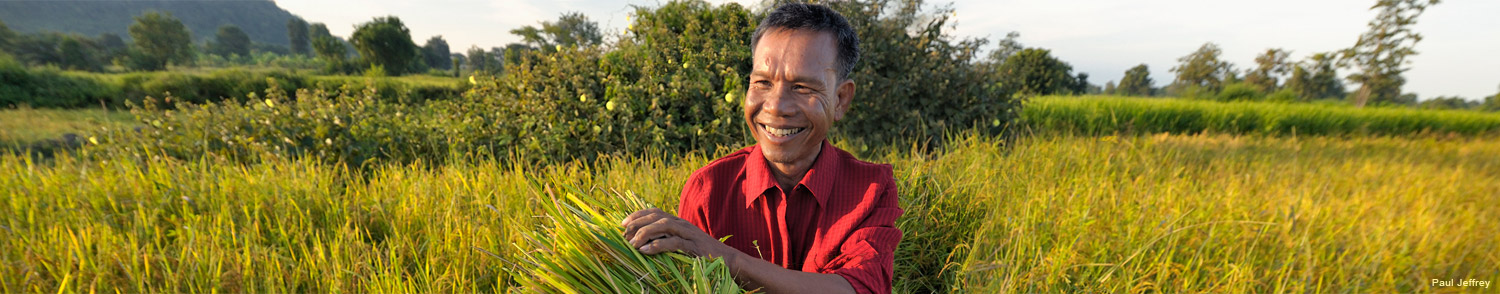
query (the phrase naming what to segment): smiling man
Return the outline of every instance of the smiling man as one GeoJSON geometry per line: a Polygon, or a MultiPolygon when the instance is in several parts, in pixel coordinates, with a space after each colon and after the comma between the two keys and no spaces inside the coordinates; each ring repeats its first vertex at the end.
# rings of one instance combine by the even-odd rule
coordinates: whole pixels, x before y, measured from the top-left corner
{"type": "Polygon", "coordinates": [[[641,210],[624,219],[625,237],[642,252],[648,254],[677,251],[692,255],[724,258],[735,278],[749,289],[759,288],[771,293],[890,293],[894,253],[903,233],[893,225],[903,211],[898,207],[897,192],[890,165],[866,163],[826,142],[833,123],[843,117],[855,96],[856,86],[848,77],[859,57],[859,40],[844,17],[823,5],[784,4],[761,22],[752,38],[753,66],[744,106],[745,119],[757,144],[725,156],[696,171],[684,186],[677,216],[658,209],[641,210]]]}

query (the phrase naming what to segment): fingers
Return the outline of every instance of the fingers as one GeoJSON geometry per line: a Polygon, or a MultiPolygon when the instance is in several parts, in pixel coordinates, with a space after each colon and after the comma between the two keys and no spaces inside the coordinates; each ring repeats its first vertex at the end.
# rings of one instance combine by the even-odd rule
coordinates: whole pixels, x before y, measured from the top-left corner
{"type": "MultiPolygon", "coordinates": [[[[666,237],[677,236],[674,226],[678,225],[669,218],[659,218],[653,222],[639,226],[638,230],[626,236],[627,240],[631,243],[634,248],[639,248],[654,240],[666,237]]],[[[645,219],[635,221],[639,223],[645,220],[645,219]]]]}
{"type": "Polygon", "coordinates": [[[650,209],[637,212],[626,218],[623,225],[626,228],[622,235],[628,240],[634,238],[637,233],[642,227],[659,221],[665,219],[674,219],[677,217],[657,209],[650,209]]]}
{"type": "Polygon", "coordinates": [[[685,247],[691,243],[686,240],[679,237],[672,236],[659,239],[657,239],[637,248],[642,254],[652,255],[666,252],[681,251],[691,254],[692,251],[685,247]]]}
{"type": "Polygon", "coordinates": [[[624,226],[628,224],[633,220],[637,218],[652,214],[659,213],[666,213],[658,208],[650,208],[637,211],[629,215],[623,219],[621,225],[624,226]]]}

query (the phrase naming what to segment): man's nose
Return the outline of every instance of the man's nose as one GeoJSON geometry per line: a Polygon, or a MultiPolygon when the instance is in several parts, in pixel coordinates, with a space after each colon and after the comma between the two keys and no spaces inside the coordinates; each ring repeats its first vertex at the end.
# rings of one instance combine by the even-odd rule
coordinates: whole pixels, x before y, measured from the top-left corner
{"type": "Polygon", "coordinates": [[[798,110],[796,104],[794,91],[791,88],[791,86],[780,86],[774,88],[773,92],[768,95],[767,99],[764,103],[763,107],[763,111],[774,116],[781,117],[787,117],[795,115],[798,110]]]}

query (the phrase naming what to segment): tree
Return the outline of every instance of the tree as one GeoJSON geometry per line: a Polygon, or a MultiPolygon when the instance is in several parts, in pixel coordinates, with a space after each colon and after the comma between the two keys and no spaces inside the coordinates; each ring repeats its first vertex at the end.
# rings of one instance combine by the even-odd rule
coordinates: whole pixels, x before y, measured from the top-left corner
{"type": "Polygon", "coordinates": [[[1293,66],[1292,73],[1284,88],[1291,89],[1303,100],[1334,98],[1343,98],[1345,95],[1343,86],[1337,75],[1335,64],[1336,53],[1317,53],[1293,66]]]}
{"type": "Polygon", "coordinates": [[[1089,74],[1080,72],[1076,75],[1075,82],[1071,90],[1076,95],[1091,94],[1098,91],[1097,86],[1092,85],[1088,82],[1089,74]]]}
{"type": "Polygon", "coordinates": [[[102,70],[102,65],[97,59],[97,50],[93,44],[88,40],[81,36],[73,35],[69,35],[64,37],[58,45],[58,49],[61,60],[59,66],[66,69],[77,70],[97,71],[102,70]]]}
{"type": "Polygon", "coordinates": [[[233,25],[224,25],[219,28],[215,36],[215,40],[210,47],[210,53],[226,57],[232,56],[249,57],[250,53],[251,41],[249,36],[242,30],[238,27],[233,25]]]}
{"type": "Polygon", "coordinates": [[[1457,96],[1441,96],[1419,102],[1417,106],[1423,109],[1474,109],[1479,108],[1482,104],[1476,101],[1471,101],[1465,98],[1457,96]]]}
{"type": "Polygon", "coordinates": [[[1401,88],[1406,81],[1402,75],[1407,69],[1408,57],[1417,55],[1414,46],[1422,39],[1421,35],[1411,30],[1418,16],[1428,7],[1439,3],[1439,0],[1379,0],[1369,9],[1380,11],[1374,20],[1368,23],[1369,31],[1363,33],[1352,47],[1344,50],[1339,63],[1353,65],[1359,72],[1345,78],[1361,85],[1354,95],[1354,105],[1361,107],[1370,102],[1382,102],[1400,100],[1401,88]]]}
{"type": "Polygon", "coordinates": [[[106,33],[100,35],[94,42],[97,47],[100,51],[102,60],[107,62],[124,55],[129,47],[119,35],[110,33],[106,33]]]}
{"type": "Polygon", "coordinates": [[[1221,90],[1226,81],[1234,78],[1231,64],[1220,59],[1222,51],[1217,44],[1211,42],[1203,44],[1197,51],[1178,59],[1181,63],[1170,70],[1177,75],[1171,87],[1175,93],[1190,93],[1200,91],[1206,91],[1210,93],[1216,93],[1221,90]]]}
{"type": "Polygon", "coordinates": [[[1106,83],[1102,91],[1103,94],[1110,95],[1115,95],[1117,90],[1117,88],[1114,81],[1112,80],[1106,83]]]}
{"type": "Polygon", "coordinates": [[[411,39],[409,30],[395,15],[376,18],[357,27],[350,40],[359,53],[366,64],[373,67],[377,66],[383,68],[389,75],[399,75],[413,71],[422,59],[418,47],[411,39]]]}
{"type": "Polygon", "coordinates": [[[314,41],[321,37],[333,37],[325,24],[321,23],[312,23],[309,27],[309,40],[314,41]]]}
{"type": "Polygon", "coordinates": [[[10,52],[12,43],[19,35],[8,27],[3,21],[0,21],[0,52],[10,52]]]}
{"type": "Polygon", "coordinates": [[[1071,73],[1070,65],[1051,56],[1050,50],[1037,48],[1026,48],[1012,55],[999,65],[998,71],[1002,85],[1012,92],[1021,95],[1046,95],[1062,93],[1067,93],[1075,87],[1076,82],[1071,73]]]}
{"type": "Polygon", "coordinates": [[[469,69],[473,72],[491,72],[490,65],[486,60],[491,60],[490,53],[488,53],[482,48],[475,46],[471,46],[466,55],[469,69]]]}
{"type": "Polygon", "coordinates": [[[597,24],[579,12],[572,12],[561,15],[555,22],[541,22],[541,28],[526,26],[511,30],[510,33],[523,38],[523,43],[535,48],[550,53],[561,47],[581,47],[594,46],[602,43],[603,36],[599,29],[597,24]]]}
{"type": "Polygon", "coordinates": [[[1492,111],[1500,111],[1500,93],[1486,97],[1484,101],[1480,107],[1481,110],[1492,111]]]}
{"type": "Polygon", "coordinates": [[[447,70],[452,68],[451,54],[449,46],[445,40],[439,35],[429,39],[423,47],[424,60],[429,67],[447,70]]]}
{"type": "MultiPolygon", "coordinates": [[[[288,18],[287,26],[290,50],[294,54],[304,56],[311,55],[311,38],[309,34],[309,24],[304,20],[298,17],[288,18]]],[[[326,34],[326,26],[324,29],[326,34]]]]}
{"type": "Polygon", "coordinates": [[[1152,80],[1149,76],[1149,71],[1146,64],[1140,64],[1126,71],[1125,74],[1117,88],[1118,94],[1128,96],[1152,96],[1152,80]]]}
{"type": "Polygon", "coordinates": [[[1278,89],[1279,77],[1285,75],[1291,70],[1287,60],[1288,56],[1290,52],[1277,48],[1268,49],[1263,53],[1255,58],[1258,67],[1246,73],[1245,82],[1255,86],[1263,93],[1269,93],[1278,89]]]}
{"type": "Polygon", "coordinates": [[[998,48],[990,54],[991,60],[1002,63],[1010,56],[1024,49],[1023,45],[1018,40],[1020,33],[1013,31],[1008,33],[1005,38],[997,42],[998,48]]]}
{"type": "Polygon", "coordinates": [[[193,55],[191,35],[186,27],[169,13],[165,14],[154,12],[149,12],[135,18],[135,23],[129,26],[128,31],[133,40],[133,46],[137,53],[132,57],[138,60],[132,63],[142,70],[164,70],[169,62],[179,64],[191,61],[193,55]]]}
{"type": "Polygon", "coordinates": [[[529,53],[537,50],[526,45],[518,43],[509,43],[501,50],[496,52],[502,55],[494,57],[502,60],[501,64],[521,64],[526,55],[529,53]]]}

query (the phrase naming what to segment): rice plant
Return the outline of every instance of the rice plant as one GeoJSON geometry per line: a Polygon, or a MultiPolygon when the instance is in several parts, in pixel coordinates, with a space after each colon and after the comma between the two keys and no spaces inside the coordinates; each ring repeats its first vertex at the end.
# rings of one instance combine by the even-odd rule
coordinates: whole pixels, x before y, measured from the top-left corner
{"type": "Polygon", "coordinates": [[[602,192],[590,193],[572,186],[560,185],[558,194],[550,186],[546,190],[550,203],[544,206],[547,214],[546,228],[527,233],[525,244],[515,244],[521,252],[515,265],[509,269],[519,284],[529,292],[554,293],[743,293],[734,280],[723,260],[692,257],[673,252],[656,255],[645,255],[634,249],[624,237],[620,223],[628,213],[649,207],[643,200],[631,193],[602,192]]]}

